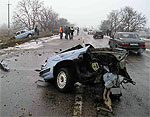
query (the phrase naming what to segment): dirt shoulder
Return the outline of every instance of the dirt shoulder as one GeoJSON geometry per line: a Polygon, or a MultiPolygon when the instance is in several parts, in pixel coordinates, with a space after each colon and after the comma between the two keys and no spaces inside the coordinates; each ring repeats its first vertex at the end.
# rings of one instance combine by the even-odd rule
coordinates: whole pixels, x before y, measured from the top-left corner
{"type": "MultiPolygon", "coordinates": [[[[0,36],[0,49],[2,49],[15,46],[15,45],[19,45],[23,43],[27,42],[34,39],[34,37],[30,38],[15,39],[10,39],[10,36],[0,36]]],[[[44,34],[41,34],[37,37],[40,38],[45,37],[49,37],[55,35],[52,33],[48,33],[44,34]]]]}

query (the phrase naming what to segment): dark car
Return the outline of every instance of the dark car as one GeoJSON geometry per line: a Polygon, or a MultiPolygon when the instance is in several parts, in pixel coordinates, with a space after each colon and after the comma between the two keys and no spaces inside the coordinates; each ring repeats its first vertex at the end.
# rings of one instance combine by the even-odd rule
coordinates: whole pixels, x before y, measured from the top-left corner
{"type": "Polygon", "coordinates": [[[96,31],[93,36],[94,39],[103,39],[104,35],[103,32],[99,31],[96,31]]]}
{"type": "Polygon", "coordinates": [[[109,41],[110,48],[120,48],[128,50],[126,51],[130,51],[137,52],[139,54],[143,53],[146,48],[145,45],[145,41],[142,41],[137,33],[133,32],[117,32],[113,38],[109,40],[109,41]]]}

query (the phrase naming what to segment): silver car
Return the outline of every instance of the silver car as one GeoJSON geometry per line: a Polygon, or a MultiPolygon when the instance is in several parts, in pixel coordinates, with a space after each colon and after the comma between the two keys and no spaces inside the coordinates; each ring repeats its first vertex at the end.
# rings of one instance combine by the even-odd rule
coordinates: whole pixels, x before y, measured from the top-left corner
{"type": "Polygon", "coordinates": [[[27,38],[31,38],[32,36],[33,34],[34,36],[35,31],[33,30],[23,30],[16,32],[16,35],[12,38],[14,39],[27,38]]]}
{"type": "Polygon", "coordinates": [[[126,50],[119,49],[115,49],[113,50],[109,48],[95,48],[91,45],[87,44],[84,48],[80,45],[78,45],[67,50],[58,53],[54,56],[51,57],[46,60],[44,64],[41,68],[40,75],[46,81],[51,81],[51,80],[55,81],[56,88],[60,91],[63,92],[67,92],[73,89],[75,82],[79,82],[86,85],[88,84],[101,83],[107,88],[119,88],[121,83],[123,82],[127,83],[128,82],[135,84],[134,83],[130,77],[126,70],[125,61],[127,54],[126,50]]]}

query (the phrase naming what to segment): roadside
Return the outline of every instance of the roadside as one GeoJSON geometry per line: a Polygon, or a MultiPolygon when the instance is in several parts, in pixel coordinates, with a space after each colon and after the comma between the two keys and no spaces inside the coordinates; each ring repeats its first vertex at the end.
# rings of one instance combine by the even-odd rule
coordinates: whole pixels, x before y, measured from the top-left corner
{"type": "Polygon", "coordinates": [[[1,51],[5,51],[5,52],[2,57],[0,55],[0,59],[4,59],[8,65],[10,69],[10,72],[5,72],[0,70],[0,84],[1,82],[0,95],[1,98],[0,103],[1,103],[0,110],[0,116],[51,116],[72,116],[74,101],[74,92],[68,94],[64,94],[57,91],[53,84],[48,86],[49,87],[44,87],[38,86],[35,82],[40,79],[41,79],[37,72],[34,70],[39,69],[40,69],[41,64],[43,64],[46,59],[51,56],[55,54],[56,51],[59,51],[60,47],[63,51],[64,50],[73,46],[79,44],[78,36],[73,40],[68,40],[64,39],[60,40],[58,35],[53,36],[45,38],[40,38],[36,41],[39,42],[36,44],[36,42],[31,40],[31,41],[25,43],[14,47],[8,47],[10,48],[0,50],[1,51]],[[38,48],[34,48],[35,44],[38,48]]]}
{"type": "MultiPolygon", "coordinates": [[[[2,49],[10,47],[14,47],[14,46],[22,44],[29,41],[34,40],[34,35],[30,38],[15,39],[10,39],[11,36],[6,35],[4,34],[5,35],[0,35],[0,49],[2,49]]],[[[38,37],[38,38],[49,37],[55,35],[52,33],[41,33],[38,37]]]]}
{"type": "Polygon", "coordinates": [[[53,40],[58,39],[59,36],[58,35],[54,35],[54,36],[47,37],[39,38],[35,41],[36,40],[30,40],[19,45],[20,44],[13,46],[15,47],[11,47],[5,48],[0,50],[0,55],[2,55],[6,53],[10,53],[9,54],[13,52],[22,50],[31,49],[36,49],[43,46],[43,44],[53,40]]]}

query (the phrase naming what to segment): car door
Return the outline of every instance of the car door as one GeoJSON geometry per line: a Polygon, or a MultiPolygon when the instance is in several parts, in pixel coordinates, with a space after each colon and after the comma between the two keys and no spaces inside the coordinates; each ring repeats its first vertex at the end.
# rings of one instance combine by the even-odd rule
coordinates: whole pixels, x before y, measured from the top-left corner
{"type": "Polygon", "coordinates": [[[21,31],[17,32],[15,37],[16,39],[20,38],[20,36],[21,32],[19,32],[21,31]]]}
{"type": "Polygon", "coordinates": [[[27,31],[21,31],[20,38],[26,38],[27,37],[25,33],[27,31]]]}

